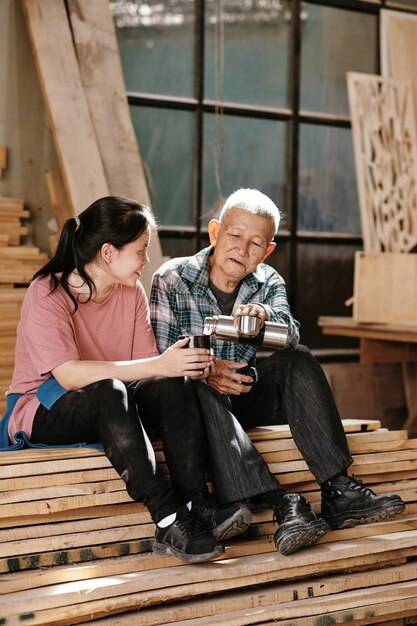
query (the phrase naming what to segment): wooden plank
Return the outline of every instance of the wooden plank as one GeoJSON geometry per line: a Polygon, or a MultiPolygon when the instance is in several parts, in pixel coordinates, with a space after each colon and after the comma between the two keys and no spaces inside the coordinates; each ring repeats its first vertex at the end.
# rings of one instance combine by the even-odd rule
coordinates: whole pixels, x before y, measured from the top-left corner
{"type": "Polygon", "coordinates": [[[67,194],[73,215],[78,214],[98,198],[109,194],[109,192],[89,110],[82,84],[68,20],[64,0],[21,0],[43,95],[50,122],[55,147],[67,194]]]}
{"type": "MultiPolygon", "coordinates": [[[[397,252],[388,252],[372,254],[356,251],[355,257],[353,320],[359,323],[366,323],[413,326],[417,326],[417,256],[413,254],[405,254],[397,252]],[[396,280],[397,276],[401,276],[401,280],[396,280]]],[[[417,242],[417,211],[415,211],[416,217],[416,244],[417,242]]]]}
{"type": "Polygon", "coordinates": [[[362,338],[360,341],[360,361],[362,364],[381,363],[406,362],[417,361],[417,344],[379,340],[362,338]]]}
{"type": "Polygon", "coordinates": [[[21,241],[21,238],[26,236],[30,233],[28,227],[20,226],[16,225],[12,223],[3,221],[4,222],[0,222],[0,232],[8,236],[8,245],[20,245],[21,241]]]}
{"type": "MultiPolygon", "coordinates": [[[[254,624],[288,626],[315,626],[320,623],[320,617],[325,615],[327,621],[321,623],[328,624],[343,623],[347,615],[349,624],[356,626],[368,624],[381,624],[387,616],[390,618],[397,615],[414,615],[417,608],[417,598],[412,595],[415,591],[410,584],[405,590],[403,597],[399,600],[390,597],[387,590],[388,597],[384,599],[382,590],[376,588],[374,597],[364,594],[368,600],[365,605],[365,598],[361,599],[353,592],[339,600],[333,597],[323,601],[302,601],[294,607],[294,604],[279,605],[268,610],[261,611],[254,609],[243,612],[226,613],[222,616],[212,616],[195,620],[164,622],[165,626],[209,626],[222,626],[226,623],[230,626],[245,626],[254,624]],[[379,621],[369,621],[373,618],[379,621]]],[[[396,597],[400,597],[400,593],[394,593],[396,597]]]]}
{"type": "Polygon", "coordinates": [[[114,23],[107,0],[97,0],[93,3],[88,0],[68,0],[69,14],[82,84],[87,98],[109,188],[109,192],[113,195],[130,197],[149,205],[150,199],[141,158],[130,114],[114,23]]]}
{"type": "Polygon", "coordinates": [[[19,213],[23,210],[24,206],[24,201],[22,198],[4,197],[0,197],[0,214],[4,210],[11,211],[15,211],[13,212],[19,213]]]}
{"type": "Polygon", "coordinates": [[[123,480],[119,478],[114,480],[107,480],[99,482],[95,482],[43,487],[39,489],[33,488],[28,488],[21,490],[13,490],[0,493],[0,508],[6,504],[17,503],[27,503],[30,501],[34,501],[60,499],[75,496],[87,496],[125,490],[125,484],[123,480]]]}
{"type": "Polygon", "coordinates": [[[0,505],[0,516],[10,518],[25,515],[38,515],[79,508],[129,502],[130,498],[126,491],[122,490],[113,492],[51,499],[24,503],[24,502],[0,505]]]}
{"type": "Polygon", "coordinates": [[[416,46],[417,34],[417,25],[416,16],[383,11],[384,15],[384,22],[386,34],[387,53],[389,70],[389,75],[396,79],[410,81],[412,87],[414,112],[415,119],[417,122],[417,82],[415,76],[415,70],[417,59],[417,50],[416,46]]]}
{"type": "Polygon", "coordinates": [[[16,527],[32,527],[38,524],[47,524],[55,522],[63,522],[67,521],[89,519],[130,513],[135,512],[142,513],[144,509],[144,505],[140,503],[131,501],[132,502],[110,504],[98,506],[88,506],[77,509],[71,509],[49,513],[36,515],[20,515],[11,519],[0,517],[0,529],[10,528],[11,523],[16,527]]]}
{"type": "MultiPolygon", "coordinates": [[[[138,509],[133,512],[128,511],[124,514],[124,508],[121,506],[119,514],[104,516],[100,516],[100,509],[97,509],[97,517],[75,520],[66,520],[58,522],[40,523],[36,525],[17,527],[13,525],[6,529],[0,530],[0,543],[31,541],[51,537],[73,534],[77,533],[81,536],[92,532],[143,524],[152,524],[152,519],[148,511],[143,504],[138,509]]],[[[414,516],[406,519],[406,522],[402,521],[401,529],[405,530],[404,523],[412,524],[406,528],[411,530],[414,523],[414,516]]],[[[29,554],[29,550],[20,554],[29,554]]],[[[391,528],[390,524],[387,528],[391,528]]]]}
{"type": "Polygon", "coordinates": [[[30,211],[26,210],[22,210],[18,211],[11,208],[7,209],[7,208],[0,207],[0,223],[5,222],[10,222],[16,225],[19,225],[21,219],[29,219],[31,216],[30,211]]]}
{"type": "MultiPolygon", "coordinates": [[[[55,610],[42,612],[37,623],[42,624],[53,623],[55,626],[67,624],[74,624],[71,620],[78,619],[81,614],[87,618],[91,619],[91,615],[107,615],[111,613],[124,612],[123,600],[117,599],[106,603],[106,607],[101,606],[99,603],[83,604],[76,607],[67,607],[62,613],[55,610]]],[[[141,599],[142,594],[135,594],[132,601],[136,603],[136,608],[134,604],[131,607],[134,613],[125,615],[133,620],[126,622],[129,624],[154,625],[158,623],[155,613],[155,609],[143,609],[141,599]],[[141,607],[140,611],[136,610],[141,607]]],[[[189,595],[204,594],[204,586],[201,582],[189,586],[189,595]]],[[[184,586],[169,589],[170,598],[184,598],[184,586]],[[176,596],[173,595],[177,592],[176,596]]],[[[221,585],[221,581],[216,581],[209,584],[214,592],[232,588],[230,582],[226,581],[222,590],[221,585]]],[[[104,621],[94,620],[94,623],[111,624],[118,625],[118,619],[122,619],[126,616],[122,615],[117,617],[112,621],[106,622],[112,618],[104,618],[104,621]]],[[[158,592],[150,592],[146,597],[151,603],[158,603],[158,592]]],[[[319,622],[315,620],[314,623],[310,622],[309,626],[319,626],[319,622]]],[[[159,599],[161,602],[161,595],[159,591],[159,599]]],[[[121,621],[120,624],[125,624],[125,621],[121,621]]],[[[33,615],[29,616],[32,620],[33,615]]],[[[274,621],[274,625],[278,622],[274,621]]],[[[367,622],[369,625],[369,618],[367,622]]]]}
{"type": "MultiPolygon", "coordinates": [[[[131,119],[127,97],[115,28],[108,0],[67,0],[70,18],[80,71],[81,79],[89,106],[110,194],[129,197],[150,206],[150,198],[136,136],[131,119]]],[[[163,263],[162,249],[156,232],[152,238],[150,249],[150,262],[144,269],[141,281],[149,295],[152,275],[163,263]]]]}
{"type": "Polygon", "coordinates": [[[7,146],[5,145],[0,145],[0,176],[1,178],[2,173],[7,167],[7,146]]]}
{"type": "MultiPolygon", "coordinates": [[[[48,474],[31,477],[30,476],[18,478],[0,479],[0,492],[15,491],[20,491],[25,489],[36,490],[46,488],[61,487],[65,485],[71,485],[92,483],[101,482],[107,480],[111,481],[118,477],[117,472],[112,468],[106,468],[102,469],[95,469],[77,472],[65,472],[53,474],[48,474]]],[[[40,496],[45,493],[45,497],[47,492],[41,492],[40,496]]],[[[64,492],[59,491],[63,495],[64,492]]]]}
{"type": "MultiPolygon", "coordinates": [[[[2,463],[0,470],[0,479],[5,478],[21,476],[27,476],[61,472],[96,468],[111,467],[110,461],[103,453],[94,455],[94,451],[88,458],[76,458],[28,463],[24,462],[11,465],[7,460],[9,453],[5,452],[0,455],[2,463]]],[[[30,454],[37,454],[31,449],[30,454]]],[[[44,451],[39,450],[41,455],[44,451]]],[[[16,454],[12,452],[9,454],[16,454]]]]}
{"type": "MultiPolygon", "coordinates": [[[[30,556],[23,556],[13,559],[12,563],[15,568],[13,576],[1,576],[0,594],[62,582],[64,580],[76,580],[152,569],[156,567],[171,567],[180,565],[177,559],[168,557],[163,563],[151,553],[145,553],[138,557],[126,556],[130,554],[136,554],[140,542],[122,541],[118,555],[126,558],[109,561],[105,561],[105,555],[100,551],[103,546],[91,545],[85,551],[78,549],[50,551],[42,553],[36,549],[31,555],[38,555],[37,570],[28,569],[30,556]],[[95,561],[93,567],[79,566],[61,566],[63,553],[67,563],[75,563],[88,560],[86,556],[90,555],[90,560],[95,561]],[[47,571],[39,571],[42,565],[52,565],[56,567],[47,571]],[[84,552],[84,559],[79,557],[84,552]]],[[[404,518],[360,526],[355,528],[329,532],[321,539],[320,543],[351,540],[395,532],[417,529],[417,516],[410,516],[404,518]]],[[[265,537],[266,533],[262,533],[257,539],[245,537],[245,541],[228,542],[227,551],[228,558],[234,558],[250,554],[258,554],[262,552],[274,552],[274,547],[270,536],[265,537]]],[[[74,532],[85,533],[101,529],[117,528],[124,525],[130,526],[134,523],[135,515],[112,517],[108,521],[98,518],[89,521],[85,526],[84,521],[74,524],[63,524],[68,528],[72,527],[74,532]]],[[[51,527],[51,536],[59,536],[60,524],[49,524],[47,528],[43,526],[33,527],[33,537],[42,533],[46,538],[51,527]]],[[[27,533],[19,537],[14,529],[10,529],[10,540],[25,539],[27,533]]],[[[148,551],[150,546],[148,541],[148,551]]]]}
{"type": "MultiPolygon", "coordinates": [[[[253,442],[271,439],[272,438],[280,439],[281,438],[291,438],[291,432],[288,425],[274,425],[270,426],[263,426],[252,429],[247,432],[253,442]]],[[[381,429],[381,423],[379,420],[357,419],[344,419],[342,422],[345,433],[357,432],[372,431],[381,429]]]]}
{"type": "MultiPolygon", "coordinates": [[[[347,439],[351,453],[380,451],[385,451],[406,448],[413,445],[414,440],[417,446],[417,440],[408,439],[408,434],[406,430],[386,430],[380,429],[377,431],[358,433],[347,433],[347,439]]],[[[278,440],[272,439],[263,441],[254,442],[255,446],[260,453],[287,451],[298,449],[293,439],[286,439],[278,440]]]]}
{"type": "MultiPolygon", "coordinates": [[[[185,586],[193,582],[201,582],[202,572],[206,581],[218,579],[219,575],[224,580],[239,579],[243,576],[250,577],[250,584],[263,583],[263,574],[273,574],[276,580],[283,580],[291,576],[291,570],[310,565],[313,561],[318,565],[334,560],[368,554],[369,550],[369,539],[359,540],[347,544],[341,543],[316,546],[311,551],[284,557],[277,552],[265,554],[258,554],[246,557],[244,561],[235,558],[211,563],[207,566],[180,567],[181,584],[185,586]]],[[[104,601],[114,595],[119,595],[121,586],[124,595],[157,588],[166,591],[169,587],[178,585],[178,571],[176,567],[157,570],[152,577],[146,572],[138,572],[127,575],[119,575],[112,586],[106,578],[81,581],[76,590],[72,584],[51,585],[48,594],[36,589],[0,597],[0,614],[5,617],[13,615],[16,605],[23,605],[26,611],[38,612],[42,610],[81,603],[87,593],[90,601],[98,600],[104,601]]],[[[393,550],[393,541],[397,550],[417,546],[417,530],[404,533],[397,533],[379,536],[372,541],[373,555],[393,550]]]]}
{"type": "Polygon", "coordinates": [[[12,287],[14,288],[4,288],[0,290],[0,303],[8,302],[12,302],[21,303],[25,296],[27,289],[25,288],[18,288],[12,287]]]}
{"type": "MultiPolygon", "coordinates": [[[[397,451],[393,450],[387,451],[383,448],[377,451],[369,453],[366,449],[362,450],[360,454],[354,454],[352,449],[349,450],[353,456],[354,460],[357,464],[379,463],[384,461],[393,462],[397,460],[417,460],[417,450],[413,448],[411,450],[404,447],[397,451]]],[[[293,450],[270,452],[265,452],[262,454],[263,458],[268,464],[280,462],[281,463],[302,460],[303,458],[299,450],[294,448],[293,450]]],[[[304,466],[299,466],[299,469],[304,469],[304,466]]],[[[292,466],[288,464],[289,470],[292,466]]]]}
{"type": "Polygon", "coordinates": [[[93,562],[101,559],[125,557],[127,554],[134,555],[151,552],[152,548],[152,542],[149,538],[137,541],[126,541],[119,543],[82,547],[77,547],[73,549],[62,549],[55,551],[43,552],[37,552],[19,557],[0,559],[0,574],[21,572],[27,570],[31,570],[46,567],[54,567],[77,563],[93,562]]]}
{"type": "Polygon", "coordinates": [[[35,262],[46,261],[48,258],[48,254],[41,252],[39,248],[32,246],[19,246],[17,247],[0,247],[0,261],[7,260],[37,261],[35,262]]]}
{"type": "Polygon", "coordinates": [[[343,576],[322,577],[311,581],[311,584],[301,583],[292,583],[259,590],[254,590],[249,594],[245,592],[230,592],[226,596],[198,599],[191,603],[185,603],[173,606],[161,606],[160,608],[147,610],[139,616],[132,613],[115,617],[96,620],[94,624],[100,624],[108,626],[121,626],[125,624],[131,625],[164,624],[170,621],[189,619],[219,615],[235,610],[237,606],[241,610],[265,607],[284,602],[293,603],[311,598],[318,598],[377,584],[388,584],[411,579],[415,573],[410,564],[382,570],[373,571],[371,576],[366,572],[354,573],[347,577],[343,576]]]}
{"type": "MultiPolygon", "coordinates": [[[[105,457],[104,452],[90,447],[75,447],[73,448],[59,448],[37,449],[28,448],[23,450],[6,452],[0,455],[0,466],[6,466],[4,471],[0,469],[0,479],[19,476],[31,476],[36,472],[37,476],[43,473],[75,470],[88,469],[89,463],[81,465],[62,464],[58,465],[52,464],[37,470],[38,466],[29,465],[33,462],[51,461],[69,459],[91,458],[94,467],[100,467],[94,464],[94,457],[105,457]],[[20,468],[16,468],[7,470],[8,467],[15,464],[20,468]]],[[[353,434],[373,436],[376,442],[381,437],[381,432],[385,433],[384,437],[399,437],[394,432],[381,429],[381,422],[377,420],[348,419],[341,421],[348,438],[353,434]]],[[[288,440],[291,447],[295,445],[291,437],[291,433],[288,425],[269,426],[260,427],[247,431],[251,439],[257,446],[257,442],[288,440]]],[[[161,442],[153,439],[152,444],[156,451],[161,451],[161,442]]],[[[0,338],[0,349],[5,345],[0,338]]],[[[400,438],[407,437],[404,430],[400,438]]],[[[109,462],[99,466],[110,466],[109,462]]],[[[10,346],[14,345],[12,340],[10,346]]]]}
{"type": "Polygon", "coordinates": [[[30,539],[19,541],[13,541],[0,544],[0,558],[2,559],[43,552],[70,550],[70,549],[88,546],[90,548],[96,546],[105,545],[115,543],[122,543],[144,539],[153,538],[155,531],[155,524],[153,522],[146,524],[134,524],[130,526],[125,526],[80,533],[75,532],[71,533],[63,533],[57,536],[50,536],[43,538],[30,539]]]}
{"type": "Polygon", "coordinates": [[[320,316],[318,320],[318,325],[322,327],[324,334],[355,337],[391,341],[407,341],[417,343],[417,326],[410,326],[383,324],[360,324],[350,317],[320,316]]]}
{"type": "MultiPolygon", "coordinates": [[[[152,578],[146,573],[135,573],[118,576],[113,584],[108,578],[83,581],[76,585],[54,585],[49,588],[50,594],[44,594],[42,590],[11,594],[7,598],[8,602],[0,604],[2,615],[16,615],[16,607],[25,606],[25,613],[34,612],[32,624],[44,624],[51,623],[55,625],[69,623],[71,618],[87,615],[97,617],[132,608],[142,607],[138,617],[144,614],[144,606],[160,602],[169,598],[172,590],[172,597],[183,598],[197,593],[204,594],[230,588],[234,585],[244,587],[263,581],[270,581],[281,572],[271,569],[255,576],[247,570],[240,576],[236,573],[241,569],[239,561],[215,562],[201,566],[194,566],[156,570],[152,578]],[[223,582],[217,571],[219,567],[226,573],[223,582]],[[203,574],[207,582],[202,585],[200,581],[203,574]],[[227,576],[232,570],[238,575],[232,577],[227,576]],[[143,580],[151,589],[144,590],[143,580]]],[[[271,555],[259,555],[255,557],[248,557],[244,562],[251,561],[253,571],[255,563],[259,566],[269,560],[271,555]]],[[[405,583],[397,583],[397,594],[402,599],[410,596],[410,586],[400,587],[405,583]]],[[[317,564],[316,573],[320,572],[323,564],[317,564]]],[[[345,560],[345,568],[350,568],[350,562],[345,560]]],[[[375,588],[372,587],[368,597],[372,597],[375,588]]],[[[296,572],[291,568],[288,578],[296,572]]],[[[300,605],[292,600],[292,607],[300,605]]],[[[307,564],[307,571],[311,571],[311,566],[307,564]]],[[[339,560],[336,567],[343,566],[339,560]]],[[[286,565],[289,559],[285,559],[286,565]]]]}
{"type": "Polygon", "coordinates": [[[53,214],[57,223],[58,230],[61,231],[65,221],[73,216],[70,204],[66,192],[63,178],[60,169],[54,169],[45,171],[45,177],[53,214]]]}

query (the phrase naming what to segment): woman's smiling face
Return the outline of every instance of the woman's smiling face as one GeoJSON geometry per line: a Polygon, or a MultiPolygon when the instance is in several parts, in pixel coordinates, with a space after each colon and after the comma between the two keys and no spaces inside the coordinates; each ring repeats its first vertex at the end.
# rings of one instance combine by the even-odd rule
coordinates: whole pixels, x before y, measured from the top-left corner
{"type": "Polygon", "coordinates": [[[111,259],[109,266],[109,270],[114,281],[129,286],[134,286],[141,275],[142,270],[149,262],[149,258],[147,252],[151,237],[151,231],[148,227],[137,239],[127,244],[122,249],[113,249],[111,259]]]}

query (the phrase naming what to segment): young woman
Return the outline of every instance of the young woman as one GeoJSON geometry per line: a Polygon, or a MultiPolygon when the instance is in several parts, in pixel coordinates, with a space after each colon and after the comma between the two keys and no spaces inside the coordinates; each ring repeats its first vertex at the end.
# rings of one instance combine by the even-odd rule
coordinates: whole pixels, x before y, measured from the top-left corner
{"type": "Polygon", "coordinates": [[[204,431],[192,390],[184,377],[199,378],[208,374],[210,355],[207,349],[184,349],[189,339],[180,340],[162,354],[158,353],[149,319],[148,303],[139,279],[143,268],[148,262],[147,250],[155,223],[149,210],[135,201],[112,196],[99,199],[78,216],[66,221],[54,257],[35,274],[23,302],[17,336],[14,376],[8,393],[9,410],[2,422],[12,443],[17,432],[23,432],[31,444],[64,445],[100,442],[111,463],[124,481],[131,498],[146,505],[156,525],[154,553],[173,555],[185,561],[196,562],[218,557],[225,550],[218,540],[243,532],[250,523],[250,512],[242,504],[219,508],[207,498],[204,431]],[[160,435],[170,473],[171,485],[160,474],[148,435],[155,431],[160,435]]]}

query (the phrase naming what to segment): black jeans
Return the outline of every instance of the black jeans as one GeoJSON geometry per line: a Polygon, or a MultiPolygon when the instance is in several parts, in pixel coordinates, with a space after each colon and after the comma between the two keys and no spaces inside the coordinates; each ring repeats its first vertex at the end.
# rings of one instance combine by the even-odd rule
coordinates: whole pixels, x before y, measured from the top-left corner
{"type": "Polygon", "coordinates": [[[350,454],[346,437],[332,393],[322,368],[306,347],[300,345],[296,351],[277,351],[257,365],[259,379],[250,392],[239,396],[230,396],[233,412],[245,430],[256,426],[276,424],[288,424],[295,442],[309,468],[320,484],[346,469],[353,461],[350,454]]]}
{"type": "Polygon", "coordinates": [[[160,378],[142,380],[132,388],[127,388],[121,381],[113,379],[102,380],[62,396],[49,411],[41,405],[35,416],[31,438],[31,442],[52,445],[72,444],[80,442],[93,443],[100,441],[109,460],[125,482],[128,493],[133,500],[144,502],[156,523],[202,492],[207,493],[205,478],[206,458],[204,431],[197,403],[190,385],[182,378],[160,378]],[[171,488],[159,471],[152,446],[146,432],[161,436],[165,456],[170,472],[171,488]]]}
{"type": "Polygon", "coordinates": [[[310,470],[320,484],[346,469],[352,462],[345,434],[332,393],[322,369],[306,347],[300,346],[295,352],[277,351],[257,365],[259,379],[250,392],[238,396],[234,395],[224,396],[209,386],[199,382],[195,384],[206,429],[217,500],[222,503],[226,503],[277,489],[284,492],[278,481],[278,477],[271,474],[261,456],[254,447],[244,431],[256,426],[280,424],[289,424],[295,442],[310,470]],[[227,442],[227,454],[223,451],[227,442]]]}

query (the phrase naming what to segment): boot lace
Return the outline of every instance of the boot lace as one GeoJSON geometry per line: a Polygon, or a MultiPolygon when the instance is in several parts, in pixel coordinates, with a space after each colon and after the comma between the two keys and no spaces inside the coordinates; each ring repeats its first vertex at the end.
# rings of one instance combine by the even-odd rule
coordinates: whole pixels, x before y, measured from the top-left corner
{"type": "Polygon", "coordinates": [[[286,494],[282,499],[278,505],[273,505],[273,522],[276,523],[281,524],[284,519],[288,516],[293,517],[296,515],[296,507],[301,497],[297,494],[286,494]]]}
{"type": "Polygon", "coordinates": [[[187,514],[181,517],[177,516],[177,525],[179,529],[183,532],[189,537],[193,536],[196,537],[200,537],[207,534],[205,530],[203,525],[199,521],[192,518],[192,516],[187,514]]]}
{"type": "Polygon", "coordinates": [[[363,482],[354,475],[352,473],[352,475],[348,477],[350,482],[349,487],[365,496],[374,495],[375,495],[373,491],[369,488],[363,485],[363,482]]]}

